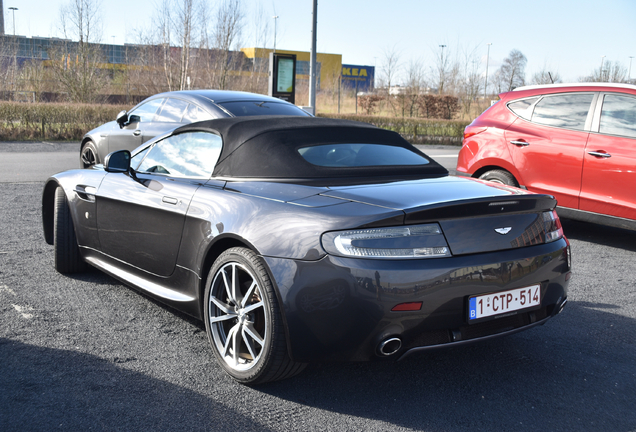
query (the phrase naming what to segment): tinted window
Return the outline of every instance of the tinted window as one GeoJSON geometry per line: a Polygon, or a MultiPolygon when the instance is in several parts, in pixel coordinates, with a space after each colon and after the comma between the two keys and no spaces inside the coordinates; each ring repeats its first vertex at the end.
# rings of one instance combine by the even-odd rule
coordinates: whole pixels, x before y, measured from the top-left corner
{"type": "Polygon", "coordinates": [[[294,105],[286,103],[268,102],[239,101],[237,102],[230,102],[220,103],[219,105],[224,108],[236,117],[245,116],[268,115],[284,115],[309,116],[309,114],[294,105]]]}
{"type": "Polygon", "coordinates": [[[535,96],[534,98],[530,98],[512,102],[508,104],[508,108],[514,113],[519,116],[525,119],[530,119],[532,114],[531,110],[529,109],[539,98],[535,96]]]}
{"type": "Polygon", "coordinates": [[[140,122],[148,122],[152,121],[158,109],[165,99],[159,98],[147,102],[141,105],[129,113],[129,115],[136,115],[140,117],[140,122]]]}
{"type": "Polygon", "coordinates": [[[193,104],[190,104],[187,109],[184,115],[182,122],[187,123],[192,123],[200,121],[212,119],[213,117],[202,109],[197,106],[193,104]]]}
{"type": "Polygon", "coordinates": [[[600,125],[600,132],[602,133],[636,138],[636,98],[627,96],[617,95],[605,95],[601,114],[600,125]]]}
{"type": "Polygon", "coordinates": [[[314,165],[326,167],[358,167],[379,166],[424,165],[430,163],[427,159],[420,155],[406,148],[394,146],[374,144],[329,144],[300,148],[298,151],[305,160],[314,165]]]}
{"type": "Polygon", "coordinates": [[[137,171],[163,174],[180,177],[188,177],[209,178],[221,152],[222,141],[219,136],[204,132],[192,132],[171,136],[156,143],[150,150],[137,171]]]}
{"type": "Polygon", "coordinates": [[[590,106],[593,98],[593,94],[565,94],[563,95],[546,96],[538,102],[534,109],[532,120],[534,122],[551,126],[567,128],[577,130],[583,130],[590,106]]]}
{"type": "Polygon", "coordinates": [[[161,109],[155,121],[164,122],[180,122],[184,112],[187,107],[188,103],[179,99],[169,98],[164,104],[161,109]]]}

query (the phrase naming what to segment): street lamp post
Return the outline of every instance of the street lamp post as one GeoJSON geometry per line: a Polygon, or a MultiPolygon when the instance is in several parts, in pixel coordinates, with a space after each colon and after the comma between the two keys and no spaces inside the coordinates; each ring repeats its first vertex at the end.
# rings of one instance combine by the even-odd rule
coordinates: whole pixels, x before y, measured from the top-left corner
{"type": "Polygon", "coordinates": [[[599,77],[599,81],[600,79],[602,83],[603,77],[603,67],[604,59],[606,56],[607,55],[603,55],[602,57],[601,55],[601,63],[599,77]]]}
{"type": "Polygon", "coordinates": [[[493,43],[488,43],[487,46],[488,47],[487,52],[487,57],[486,74],[485,78],[484,95],[484,99],[486,99],[487,89],[488,79],[488,75],[489,57],[489,53],[490,47],[492,44],[493,43]]]}
{"type": "Polygon", "coordinates": [[[317,0],[313,0],[312,15],[312,23],[310,59],[309,102],[312,112],[312,114],[316,115],[316,99],[317,59],[317,0]]]}
{"type": "Polygon", "coordinates": [[[277,23],[277,19],[280,17],[278,16],[273,16],[272,18],[274,19],[275,25],[274,42],[273,48],[274,54],[276,51],[276,39],[277,23]]]}
{"type": "Polygon", "coordinates": [[[439,69],[440,75],[440,81],[439,79],[440,88],[438,89],[438,93],[442,95],[443,90],[444,80],[445,67],[444,62],[444,48],[448,46],[445,45],[438,45],[441,49],[440,64],[440,71],[439,69]]]}
{"type": "Polygon", "coordinates": [[[628,76],[628,81],[631,81],[631,73],[632,59],[635,57],[633,56],[629,56],[630,60],[628,76]]]}
{"type": "Polygon", "coordinates": [[[8,9],[12,11],[13,15],[13,33],[14,37],[16,35],[15,26],[15,11],[19,9],[16,7],[9,7],[8,9]]]}

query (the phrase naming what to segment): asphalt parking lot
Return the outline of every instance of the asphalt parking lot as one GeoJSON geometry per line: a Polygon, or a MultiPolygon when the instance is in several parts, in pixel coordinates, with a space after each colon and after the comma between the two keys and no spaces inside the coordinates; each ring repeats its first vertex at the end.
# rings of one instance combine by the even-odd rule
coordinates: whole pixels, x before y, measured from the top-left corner
{"type": "MultiPolygon", "coordinates": [[[[54,272],[52,251],[41,234],[40,197],[44,179],[54,172],[78,166],[77,145],[49,143],[18,144],[0,143],[0,406],[0,431],[50,430],[148,430],[397,431],[494,431],[636,431],[636,232],[565,220],[563,226],[572,246],[574,274],[569,287],[569,302],[563,313],[539,328],[477,345],[411,357],[401,363],[352,363],[314,364],[296,378],[252,388],[233,383],[215,362],[201,323],[161,305],[96,270],[70,277],[54,272]]],[[[437,148],[426,151],[447,167],[454,166],[453,149],[437,148]]]]}

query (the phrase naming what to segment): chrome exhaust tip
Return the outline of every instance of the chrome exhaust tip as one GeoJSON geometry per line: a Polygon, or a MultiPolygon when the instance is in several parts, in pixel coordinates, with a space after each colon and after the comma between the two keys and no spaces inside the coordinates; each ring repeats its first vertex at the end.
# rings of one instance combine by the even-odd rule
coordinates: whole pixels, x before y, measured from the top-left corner
{"type": "Polygon", "coordinates": [[[557,314],[560,314],[563,310],[568,301],[567,299],[568,298],[564,299],[562,303],[560,305],[557,314]]]}
{"type": "Polygon", "coordinates": [[[380,343],[377,350],[380,355],[385,356],[389,356],[394,354],[399,351],[402,345],[402,340],[396,337],[392,337],[385,340],[380,343]]]}

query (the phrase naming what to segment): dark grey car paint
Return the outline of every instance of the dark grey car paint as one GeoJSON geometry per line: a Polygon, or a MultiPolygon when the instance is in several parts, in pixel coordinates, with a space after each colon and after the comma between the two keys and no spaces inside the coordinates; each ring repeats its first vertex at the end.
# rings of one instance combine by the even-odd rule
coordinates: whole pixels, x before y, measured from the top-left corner
{"type": "MultiPolygon", "coordinates": [[[[80,146],[80,152],[85,143],[92,141],[96,146],[99,162],[103,162],[107,154],[117,150],[133,150],[149,140],[186,124],[181,122],[135,122],[121,126],[114,120],[85,133],[80,146]]],[[[266,101],[279,103],[290,104],[284,101],[263,95],[244,92],[232,91],[204,90],[194,90],[192,91],[177,91],[157,94],[148,98],[129,110],[133,111],[139,106],[149,101],[168,97],[178,99],[196,105],[208,114],[211,119],[233,117],[230,112],[215,103],[233,101],[266,101]]],[[[309,115],[303,112],[298,108],[299,112],[309,115]]]]}

